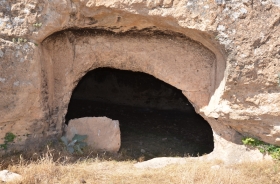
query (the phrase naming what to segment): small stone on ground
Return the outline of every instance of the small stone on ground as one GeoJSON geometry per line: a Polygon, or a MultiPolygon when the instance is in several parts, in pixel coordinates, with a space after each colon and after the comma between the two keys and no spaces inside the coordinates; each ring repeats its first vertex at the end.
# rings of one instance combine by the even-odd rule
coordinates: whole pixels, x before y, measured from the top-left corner
{"type": "Polygon", "coordinates": [[[14,180],[18,180],[21,179],[21,175],[11,172],[7,170],[3,170],[1,171],[0,172],[0,180],[4,182],[9,182],[14,180]]]}

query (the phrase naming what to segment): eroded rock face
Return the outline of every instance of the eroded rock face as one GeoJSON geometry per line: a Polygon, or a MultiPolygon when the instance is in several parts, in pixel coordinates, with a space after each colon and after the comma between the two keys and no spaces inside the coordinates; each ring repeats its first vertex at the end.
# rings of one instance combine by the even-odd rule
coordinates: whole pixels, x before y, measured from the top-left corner
{"type": "Polygon", "coordinates": [[[121,145],[120,134],[119,121],[115,120],[112,120],[106,117],[84,117],[86,118],[82,118],[70,120],[68,125],[66,129],[66,137],[69,141],[73,138],[75,134],[83,135],[87,135],[86,143],[90,146],[95,150],[102,151],[117,152],[119,149],[121,145]]]}
{"type": "Polygon", "coordinates": [[[63,116],[64,110],[63,106],[67,106],[73,90],[77,83],[87,72],[99,67],[109,67],[128,70],[145,72],[154,76],[182,90],[193,104],[199,108],[205,106],[209,101],[213,88],[214,84],[212,79],[215,77],[215,58],[214,54],[197,43],[190,40],[170,35],[160,35],[153,33],[149,36],[142,33],[136,37],[132,34],[116,35],[101,33],[97,35],[93,32],[89,31],[84,34],[79,31],[68,31],[50,37],[43,42],[43,52],[42,63],[44,63],[45,75],[53,75],[48,78],[54,77],[57,82],[47,81],[49,87],[48,94],[54,94],[53,99],[49,99],[52,107],[62,107],[57,112],[59,116],[63,116]]]}
{"type": "Polygon", "coordinates": [[[244,136],[253,136],[270,143],[280,145],[280,83],[279,79],[280,67],[280,10],[278,1],[232,1],[222,5],[206,1],[177,0],[147,1],[141,0],[133,1],[111,0],[104,1],[90,0],[83,1],[77,0],[63,0],[48,1],[42,0],[18,1],[0,0],[0,116],[0,137],[3,138],[7,132],[14,132],[17,136],[16,145],[26,145],[35,138],[40,140],[50,136],[62,135],[64,118],[72,91],[79,80],[86,72],[98,67],[111,67],[148,73],[180,89],[193,104],[198,112],[207,120],[213,129],[215,140],[215,150],[226,148],[225,144],[241,144],[240,139],[244,136]],[[89,32],[84,29],[94,29],[89,32]],[[67,31],[56,33],[63,30],[67,31]]]}

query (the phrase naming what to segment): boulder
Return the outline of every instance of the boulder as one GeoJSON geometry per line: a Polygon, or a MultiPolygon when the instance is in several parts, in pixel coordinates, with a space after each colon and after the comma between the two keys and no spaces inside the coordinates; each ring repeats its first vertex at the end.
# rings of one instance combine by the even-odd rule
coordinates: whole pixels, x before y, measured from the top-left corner
{"type": "Polygon", "coordinates": [[[19,180],[21,179],[21,175],[11,172],[7,170],[3,170],[1,171],[0,172],[0,180],[4,182],[10,182],[14,180],[19,180]]]}
{"type": "Polygon", "coordinates": [[[70,120],[68,125],[66,128],[66,137],[69,141],[73,138],[75,134],[83,135],[87,135],[88,136],[86,140],[87,144],[93,148],[94,149],[101,151],[117,152],[119,150],[121,143],[120,134],[119,121],[117,120],[113,120],[106,117],[85,117],[83,118],[82,118],[70,120]]]}

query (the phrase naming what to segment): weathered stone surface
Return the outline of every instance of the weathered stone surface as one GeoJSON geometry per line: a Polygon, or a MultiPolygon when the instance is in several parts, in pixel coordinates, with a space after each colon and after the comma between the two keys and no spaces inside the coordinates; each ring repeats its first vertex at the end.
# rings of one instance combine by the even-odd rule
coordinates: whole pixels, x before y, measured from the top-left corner
{"type": "Polygon", "coordinates": [[[79,31],[70,31],[50,37],[43,42],[44,56],[44,63],[48,64],[47,60],[52,59],[52,70],[57,79],[54,85],[55,98],[62,96],[65,98],[70,98],[69,91],[72,91],[78,81],[86,72],[101,66],[136,71],[140,71],[151,74],[164,81],[184,91],[189,100],[193,102],[196,106],[201,107],[208,103],[210,96],[213,91],[214,84],[212,80],[215,76],[215,55],[209,50],[195,42],[185,38],[181,38],[173,35],[157,35],[151,36],[142,34],[140,38],[132,35],[115,36],[113,35],[90,35],[94,33],[89,31],[81,36],[79,31]],[[75,43],[69,42],[69,39],[74,39],[75,43]],[[72,47],[75,47],[74,55],[72,47]],[[69,61],[71,61],[71,67],[69,67],[69,61]],[[175,56],[173,53],[177,53],[175,56]]]}
{"type": "Polygon", "coordinates": [[[262,1],[223,1],[224,5],[219,5],[211,1],[174,0],[156,1],[134,0],[130,1],[118,0],[97,1],[93,0],[56,0],[52,1],[42,0],[16,1],[0,0],[0,117],[0,138],[4,137],[7,131],[17,134],[16,145],[27,145],[29,140],[40,140],[49,136],[60,135],[63,129],[64,118],[72,91],[80,78],[88,71],[98,67],[111,67],[148,73],[180,89],[193,104],[198,112],[210,123],[215,135],[215,150],[222,150],[227,148],[223,141],[239,146],[242,136],[253,136],[269,143],[280,145],[280,83],[279,79],[280,67],[280,14],[279,1],[272,0],[262,1]],[[171,34],[166,40],[155,36],[142,36],[147,31],[159,33],[159,31],[171,34]],[[89,34],[83,32],[84,28],[112,31],[107,34],[89,34]],[[53,33],[72,28],[82,29],[78,34],[69,30],[59,34],[53,33]],[[26,39],[26,42],[18,42],[18,38],[26,39]],[[182,39],[177,33],[192,40],[182,39]],[[114,33],[122,33],[126,36],[120,36],[114,33]],[[35,23],[42,23],[39,28],[35,23]],[[64,35],[59,38],[54,35],[64,35]],[[133,33],[132,37],[127,33],[133,33]]]}
{"type": "Polygon", "coordinates": [[[117,152],[121,146],[119,122],[116,120],[112,120],[106,117],[84,117],[86,118],[82,118],[70,120],[68,125],[66,129],[66,137],[69,141],[73,138],[75,134],[83,135],[87,135],[88,136],[86,140],[87,144],[93,148],[94,149],[104,151],[117,152]]]}

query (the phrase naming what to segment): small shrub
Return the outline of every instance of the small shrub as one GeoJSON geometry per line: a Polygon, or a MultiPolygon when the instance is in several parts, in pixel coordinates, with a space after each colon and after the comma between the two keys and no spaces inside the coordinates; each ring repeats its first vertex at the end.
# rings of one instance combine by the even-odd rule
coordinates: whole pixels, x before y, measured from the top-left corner
{"type": "Polygon", "coordinates": [[[83,135],[75,134],[74,137],[73,137],[71,142],[69,144],[67,138],[64,136],[61,137],[61,141],[63,142],[66,147],[68,152],[72,154],[73,153],[76,151],[77,152],[81,154],[83,153],[82,150],[83,148],[87,146],[87,143],[83,141],[87,138],[87,135],[83,135]]]}
{"type": "Polygon", "coordinates": [[[7,150],[8,143],[13,142],[16,136],[17,135],[12,134],[14,133],[9,132],[7,133],[6,134],[4,138],[4,144],[0,144],[0,148],[2,148],[6,150],[7,150]]]}
{"type": "Polygon", "coordinates": [[[261,153],[268,153],[273,159],[280,160],[280,146],[278,146],[266,143],[257,139],[248,137],[246,137],[242,139],[243,144],[246,145],[252,146],[258,148],[261,153]]]}

